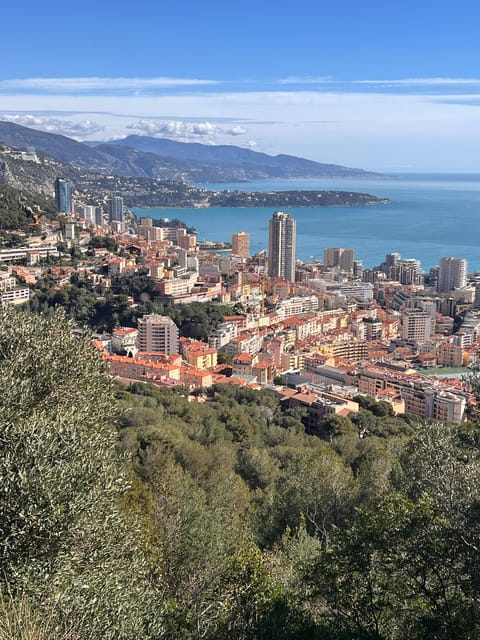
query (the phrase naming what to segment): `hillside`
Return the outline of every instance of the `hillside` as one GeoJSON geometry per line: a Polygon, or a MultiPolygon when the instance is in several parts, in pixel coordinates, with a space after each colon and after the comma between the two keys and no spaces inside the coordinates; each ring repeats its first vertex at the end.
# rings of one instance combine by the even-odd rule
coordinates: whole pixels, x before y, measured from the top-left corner
{"type": "Polygon", "coordinates": [[[219,170],[225,171],[229,170],[233,173],[242,174],[244,178],[300,178],[323,177],[346,177],[374,175],[361,169],[351,168],[338,165],[321,163],[298,157],[282,154],[275,156],[232,145],[208,145],[197,143],[186,143],[164,138],[162,139],[145,136],[132,135],[123,139],[112,141],[109,145],[126,146],[142,151],[173,159],[190,161],[214,166],[219,170]]]}
{"type": "Polygon", "coordinates": [[[168,180],[186,180],[194,183],[203,182],[229,182],[268,178],[354,177],[373,175],[363,170],[316,162],[287,155],[272,156],[232,145],[215,146],[138,136],[130,136],[122,140],[105,143],[80,143],[65,136],[32,129],[8,122],[0,122],[0,141],[9,146],[21,149],[34,146],[36,150],[53,158],[58,161],[95,172],[126,177],[141,177],[168,180]]]}
{"type": "Polygon", "coordinates": [[[75,167],[58,161],[38,152],[36,161],[28,160],[17,150],[5,145],[0,144],[0,185],[5,185],[30,193],[42,193],[48,196],[52,196],[54,189],[54,181],[57,176],[65,177],[75,181],[79,178],[79,172],[75,167]]]}
{"type": "Polygon", "coordinates": [[[73,182],[75,195],[81,200],[103,206],[112,192],[119,193],[128,207],[207,207],[211,206],[238,207],[346,206],[380,204],[388,201],[365,193],[330,191],[286,191],[282,192],[216,191],[195,187],[195,183],[207,183],[211,180],[245,180],[249,177],[263,178],[273,174],[287,176],[295,172],[326,171],[329,166],[331,170],[359,171],[331,165],[323,165],[291,156],[270,156],[232,146],[216,147],[145,138],[147,146],[163,145],[166,152],[183,156],[191,152],[195,158],[165,158],[149,151],[142,151],[120,144],[99,144],[94,148],[62,136],[37,131],[9,123],[0,122],[0,184],[31,194],[53,195],[55,178],[59,176],[68,178],[73,182]],[[204,160],[214,157],[218,153],[225,165],[215,167],[204,160]],[[33,157],[20,149],[34,147],[36,153],[33,157]],[[16,144],[16,149],[6,144],[16,144]],[[3,137],[7,142],[1,143],[3,137]]]}
{"type": "Polygon", "coordinates": [[[38,231],[36,224],[40,215],[45,215],[49,218],[55,218],[57,210],[52,199],[41,194],[33,195],[30,194],[26,195],[20,191],[8,186],[0,185],[0,238],[4,241],[9,236],[11,231],[22,231],[27,233],[38,231]]]}
{"type": "MultiPolygon", "coordinates": [[[[191,396],[183,386],[172,389],[136,383],[127,388],[114,386],[88,336],[78,338],[63,314],[38,308],[36,316],[4,305],[0,309],[0,390],[4,420],[1,449],[0,552],[2,558],[0,620],[0,640],[341,640],[473,640],[478,637],[480,606],[478,597],[480,472],[478,411],[473,411],[467,424],[424,423],[411,415],[395,415],[389,403],[357,395],[358,412],[348,415],[328,414],[309,423],[317,435],[306,434],[302,411],[279,400],[280,391],[254,390],[248,386],[220,385],[191,396]]],[[[69,300],[72,284],[55,293],[54,305],[69,300]]],[[[472,375],[478,406],[479,377],[472,375]]],[[[76,300],[79,307],[85,299],[83,287],[76,300]]]]}
{"type": "MultiPolygon", "coordinates": [[[[0,186],[10,187],[24,194],[37,194],[50,199],[53,194],[55,177],[60,176],[68,178],[74,183],[74,192],[79,199],[102,206],[113,191],[121,195],[128,207],[207,207],[211,206],[238,207],[277,207],[341,206],[383,204],[388,201],[365,193],[330,191],[289,191],[268,193],[243,191],[215,191],[196,187],[182,179],[170,180],[163,178],[155,178],[105,174],[101,171],[94,171],[60,162],[42,154],[37,154],[36,160],[27,159],[28,155],[0,144],[0,186]]],[[[129,162],[130,155],[140,153],[126,147],[118,147],[119,155],[125,154],[122,161],[124,168],[129,162]]],[[[163,161],[152,154],[142,154],[153,158],[159,166],[163,161]]],[[[164,172],[168,175],[168,166],[164,163],[164,172]]],[[[198,174],[198,181],[202,180],[202,173],[198,174]]]]}

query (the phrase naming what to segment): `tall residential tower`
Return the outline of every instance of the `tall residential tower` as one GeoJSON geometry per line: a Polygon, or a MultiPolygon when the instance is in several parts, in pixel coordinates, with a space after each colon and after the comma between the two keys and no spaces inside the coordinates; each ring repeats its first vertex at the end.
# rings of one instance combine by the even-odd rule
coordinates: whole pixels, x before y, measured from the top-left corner
{"type": "Polygon", "coordinates": [[[288,213],[279,211],[274,213],[269,223],[269,242],[268,265],[268,275],[271,277],[280,277],[290,281],[295,281],[296,251],[296,220],[288,213]]]}
{"type": "Polygon", "coordinates": [[[354,255],[354,249],[348,248],[328,248],[324,250],[324,254],[323,262],[325,267],[339,267],[341,270],[351,272],[353,271],[354,255]]]}
{"type": "Polygon", "coordinates": [[[437,292],[448,292],[466,286],[467,280],[467,262],[464,258],[444,257],[440,260],[438,279],[437,292]]]}
{"type": "Polygon", "coordinates": [[[123,222],[124,218],[123,213],[123,197],[113,195],[109,200],[108,204],[109,218],[109,223],[116,222],[123,222]]]}
{"type": "Polygon", "coordinates": [[[55,199],[56,205],[60,212],[65,213],[72,213],[72,184],[70,180],[60,178],[56,178],[54,186],[55,188],[55,199]]]}

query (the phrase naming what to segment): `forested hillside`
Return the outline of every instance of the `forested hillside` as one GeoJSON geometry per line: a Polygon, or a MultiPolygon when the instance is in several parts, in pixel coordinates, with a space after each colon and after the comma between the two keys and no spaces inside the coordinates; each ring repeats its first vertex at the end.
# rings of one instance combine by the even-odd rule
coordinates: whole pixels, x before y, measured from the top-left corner
{"type": "Polygon", "coordinates": [[[408,416],[393,416],[387,405],[363,398],[362,409],[354,419],[329,415],[320,427],[325,439],[304,434],[300,411],[282,409],[271,393],[232,386],[215,388],[192,399],[182,389],[174,391],[137,384],[127,389],[114,386],[88,339],[73,338],[64,316],[35,315],[0,308],[1,476],[0,525],[1,576],[0,639],[205,639],[389,640],[475,638],[479,632],[480,544],[479,426],[475,417],[462,426],[418,422],[408,416]]]}
{"type": "Polygon", "coordinates": [[[0,236],[8,235],[12,231],[18,231],[31,232],[36,223],[41,215],[45,215],[50,218],[56,217],[57,210],[52,199],[40,194],[33,195],[31,194],[26,195],[20,191],[11,187],[0,185],[0,236]]]}

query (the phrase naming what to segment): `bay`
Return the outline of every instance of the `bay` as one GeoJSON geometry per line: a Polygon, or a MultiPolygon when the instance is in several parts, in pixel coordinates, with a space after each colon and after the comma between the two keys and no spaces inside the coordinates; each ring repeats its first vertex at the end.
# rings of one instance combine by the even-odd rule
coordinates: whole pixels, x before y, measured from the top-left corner
{"type": "MultiPolygon", "coordinates": [[[[297,222],[297,257],[301,260],[322,259],[324,248],[331,247],[355,248],[355,259],[363,260],[364,266],[371,267],[383,261],[387,252],[399,252],[403,258],[416,258],[420,260],[424,271],[438,264],[441,257],[450,256],[468,259],[469,271],[480,270],[480,174],[403,174],[391,177],[296,180],[268,180],[243,183],[199,185],[214,190],[272,191],[291,190],[338,190],[366,192],[392,201],[384,205],[342,207],[288,208],[297,222]]],[[[137,216],[147,215],[156,218],[179,218],[188,225],[197,227],[199,240],[230,241],[232,233],[243,231],[250,233],[252,254],[268,247],[268,223],[275,208],[136,208],[137,216]]]]}

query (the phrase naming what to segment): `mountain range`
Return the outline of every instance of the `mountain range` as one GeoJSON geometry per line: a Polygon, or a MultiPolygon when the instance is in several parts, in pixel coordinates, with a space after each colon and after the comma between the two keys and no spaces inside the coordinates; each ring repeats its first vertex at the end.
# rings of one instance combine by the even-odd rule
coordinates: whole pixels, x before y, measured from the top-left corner
{"type": "Polygon", "coordinates": [[[38,151],[62,163],[68,164],[81,170],[111,175],[187,181],[195,183],[229,182],[276,178],[362,177],[376,175],[366,171],[332,164],[326,164],[284,154],[273,156],[233,145],[210,145],[180,142],[169,139],[132,135],[120,140],[105,142],[79,142],[68,137],[25,127],[10,122],[0,121],[0,143],[19,149],[33,147],[38,151]]]}

